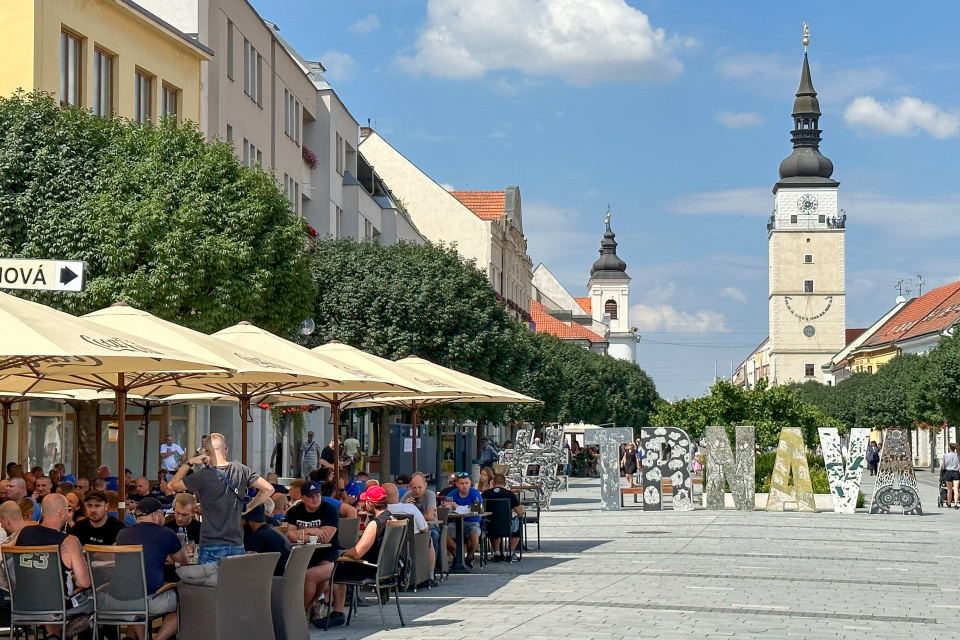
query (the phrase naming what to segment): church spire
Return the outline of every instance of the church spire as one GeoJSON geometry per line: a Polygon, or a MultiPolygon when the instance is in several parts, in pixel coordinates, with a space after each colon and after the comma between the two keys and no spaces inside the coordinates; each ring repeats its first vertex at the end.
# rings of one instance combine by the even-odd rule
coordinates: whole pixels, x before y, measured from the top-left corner
{"type": "Polygon", "coordinates": [[[821,131],[818,126],[821,113],[816,92],[813,85],[806,49],[809,42],[808,26],[804,22],[804,56],[800,82],[795,98],[792,116],[794,120],[794,128],[792,132],[793,153],[781,162],[779,172],[781,180],[776,186],[820,186],[827,185],[836,186],[838,183],[830,178],[833,171],[833,163],[820,152],[821,131]]]}
{"type": "Polygon", "coordinates": [[[617,244],[614,233],[611,228],[611,214],[608,207],[605,219],[605,230],[599,251],[600,257],[592,266],[590,274],[591,279],[611,279],[616,278],[629,279],[626,273],[626,264],[616,253],[617,244]]]}

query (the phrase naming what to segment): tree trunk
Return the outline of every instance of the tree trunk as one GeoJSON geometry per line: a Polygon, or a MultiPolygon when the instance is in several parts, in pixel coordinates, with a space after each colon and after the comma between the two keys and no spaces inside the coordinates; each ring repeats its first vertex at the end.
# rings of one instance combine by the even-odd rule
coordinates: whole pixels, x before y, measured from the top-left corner
{"type": "Polygon", "coordinates": [[[376,410],[375,414],[377,419],[378,425],[379,463],[380,467],[379,476],[381,482],[385,482],[389,480],[391,459],[390,452],[390,432],[387,408],[381,407],[376,410]]]}
{"type": "Polygon", "coordinates": [[[99,414],[99,401],[68,401],[74,411],[76,418],[77,467],[75,474],[78,478],[94,479],[97,475],[97,422],[99,414]]]}

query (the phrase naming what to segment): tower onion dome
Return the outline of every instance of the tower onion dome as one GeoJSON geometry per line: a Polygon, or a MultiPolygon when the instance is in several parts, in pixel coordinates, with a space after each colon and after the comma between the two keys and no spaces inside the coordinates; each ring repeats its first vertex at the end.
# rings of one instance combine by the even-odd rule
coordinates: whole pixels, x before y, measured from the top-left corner
{"type": "Polygon", "coordinates": [[[838,184],[831,176],[833,172],[833,163],[819,151],[821,131],[818,127],[818,121],[821,114],[816,92],[813,88],[807,55],[805,52],[799,89],[796,94],[792,115],[795,125],[792,134],[793,152],[781,162],[779,169],[780,181],[777,186],[801,185],[820,186],[834,186],[838,184]]]}
{"type": "Polygon", "coordinates": [[[594,263],[590,272],[591,279],[620,279],[629,278],[626,273],[626,263],[616,254],[617,243],[610,224],[611,216],[608,210],[606,217],[606,226],[599,252],[600,256],[594,263]]]}

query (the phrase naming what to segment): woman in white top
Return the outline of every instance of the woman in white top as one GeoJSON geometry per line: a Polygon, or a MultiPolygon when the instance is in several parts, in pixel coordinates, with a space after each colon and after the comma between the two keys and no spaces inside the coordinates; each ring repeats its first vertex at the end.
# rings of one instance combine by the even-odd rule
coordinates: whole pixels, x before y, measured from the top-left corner
{"type": "Polygon", "coordinates": [[[960,509],[960,456],[958,456],[958,445],[954,443],[949,444],[950,451],[945,454],[942,463],[942,476],[947,488],[947,508],[952,506],[956,509],[960,509]]]}

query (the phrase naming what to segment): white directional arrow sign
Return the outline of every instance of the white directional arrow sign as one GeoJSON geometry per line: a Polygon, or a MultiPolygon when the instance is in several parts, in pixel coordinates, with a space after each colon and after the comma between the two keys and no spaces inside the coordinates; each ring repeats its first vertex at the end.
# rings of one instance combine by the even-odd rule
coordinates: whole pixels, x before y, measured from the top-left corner
{"type": "Polygon", "coordinates": [[[0,288],[7,289],[73,291],[81,291],[85,288],[86,262],[80,261],[45,260],[23,259],[0,259],[0,288]]]}

